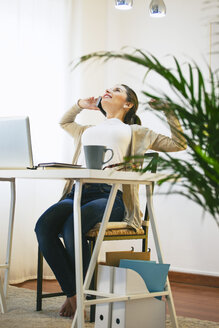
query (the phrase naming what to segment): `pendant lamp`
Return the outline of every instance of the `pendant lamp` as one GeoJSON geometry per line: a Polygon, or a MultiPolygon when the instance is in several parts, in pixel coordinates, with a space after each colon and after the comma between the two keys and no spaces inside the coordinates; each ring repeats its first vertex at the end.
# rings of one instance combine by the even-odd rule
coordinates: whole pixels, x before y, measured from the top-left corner
{"type": "Polygon", "coordinates": [[[151,17],[164,17],[166,14],[166,8],[165,4],[163,0],[152,0],[149,7],[149,12],[151,17]]]}
{"type": "Polygon", "coordinates": [[[133,4],[133,0],[115,0],[115,5],[116,9],[123,10],[128,10],[132,8],[133,4]]]}

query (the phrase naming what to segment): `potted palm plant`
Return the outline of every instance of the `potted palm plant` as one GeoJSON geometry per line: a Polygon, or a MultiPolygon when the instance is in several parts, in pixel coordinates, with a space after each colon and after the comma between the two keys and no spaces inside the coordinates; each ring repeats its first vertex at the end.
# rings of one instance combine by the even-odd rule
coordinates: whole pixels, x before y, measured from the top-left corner
{"type": "Polygon", "coordinates": [[[174,111],[181,120],[184,129],[183,136],[186,138],[188,147],[187,150],[188,156],[184,159],[179,159],[170,154],[164,154],[159,157],[159,167],[164,170],[168,169],[169,173],[169,177],[159,182],[161,184],[168,180],[171,187],[177,182],[182,187],[177,192],[187,197],[201,206],[206,211],[210,213],[218,225],[219,223],[219,119],[219,85],[217,72],[214,73],[209,69],[209,78],[205,80],[204,75],[198,66],[194,63],[187,63],[186,69],[182,70],[178,60],[173,57],[175,66],[174,69],[165,66],[154,56],[136,48],[132,53],[122,51],[116,52],[95,52],[81,57],[79,63],[94,59],[106,61],[110,59],[122,59],[140,65],[145,71],[145,75],[149,71],[154,71],[167,82],[172,90],[171,95],[164,93],[159,94],[149,90],[144,79],[144,89],[142,91],[145,101],[143,104],[147,108],[148,96],[157,100],[157,109],[159,109],[159,104],[164,102],[168,104],[168,110],[174,111]]]}

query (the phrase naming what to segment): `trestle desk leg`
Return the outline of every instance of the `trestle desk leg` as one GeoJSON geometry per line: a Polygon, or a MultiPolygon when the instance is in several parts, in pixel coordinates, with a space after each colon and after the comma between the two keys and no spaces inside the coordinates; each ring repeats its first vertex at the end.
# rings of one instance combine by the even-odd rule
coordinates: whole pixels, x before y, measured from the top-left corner
{"type": "Polygon", "coordinates": [[[5,297],[7,297],[8,289],[9,272],[11,263],[11,256],[12,242],[12,238],[14,225],[14,221],[15,203],[16,199],[15,184],[15,179],[11,179],[10,181],[11,193],[11,197],[10,212],[9,217],[8,236],[7,248],[6,257],[6,263],[7,267],[5,270],[4,289],[5,297]]]}
{"type": "Polygon", "coordinates": [[[11,193],[10,200],[10,209],[9,216],[8,235],[7,244],[6,257],[5,264],[1,265],[0,264],[0,269],[4,269],[5,270],[4,279],[4,288],[0,279],[0,304],[1,312],[4,313],[6,312],[6,299],[8,290],[8,286],[9,274],[11,258],[12,238],[13,232],[14,218],[16,194],[15,189],[15,179],[13,178],[1,178],[0,181],[5,181],[10,182],[10,189],[11,193]]]}
{"type": "MultiPolygon", "coordinates": [[[[74,200],[73,209],[74,213],[73,217],[75,245],[75,271],[76,275],[77,305],[77,314],[75,314],[75,318],[77,315],[77,326],[81,328],[84,328],[84,302],[83,283],[83,279],[82,256],[82,240],[81,217],[81,207],[80,209],[81,202],[82,182],[80,181],[76,181],[75,184],[74,200]]],[[[76,317],[73,321],[74,325],[76,322],[76,317]]]]}
{"type": "MultiPolygon", "coordinates": [[[[160,263],[164,263],[164,260],[161,248],[160,240],[157,226],[155,218],[153,205],[152,194],[153,193],[152,188],[152,184],[146,186],[147,200],[149,215],[152,231],[156,249],[159,264],[160,263]]],[[[170,311],[170,316],[173,328],[178,328],[178,324],[175,309],[173,300],[170,286],[168,278],[167,277],[166,286],[166,291],[168,291],[167,299],[169,311],[170,311]]]]}
{"type": "Polygon", "coordinates": [[[6,263],[7,267],[5,271],[4,282],[4,289],[5,297],[7,297],[8,287],[9,273],[11,261],[12,240],[12,239],[14,223],[15,204],[16,198],[15,183],[15,179],[10,179],[11,198],[10,203],[9,223],[8,232],[7,250],[6,253],[6,263]]]}
{"type": "Polygon", "coordinates": [[[5,298],[4,292],[3,289],[1,279],[0,281],[0,304],[1,312],[4,313],[7,311],[6,303],[5,298]]]}
{"type": "Polygon", "coordinates": [[[112,186],[108,201],[104,213],[102,222],[94,249],[85,279],[84,286],[83,288],[83,272],[81,262],[82,264],[82,253],[81,230],[81,217],[80,204],[81,198],[82,182],[76,181],[75,187],[74,202],[74,222],[75,244],[75,250],[77,250],[75,255],[76,275],[77,297],[77,308],[72,324],[71,328],[76,327],[76,323],[78,328],[84,328],[84,290],[87,289],[87,285],[89,287],[95,269],[96,263],[101,246],[104,236],[107,224],[111,213],[115,198],[118,188],[118,183],[112,186]]]}

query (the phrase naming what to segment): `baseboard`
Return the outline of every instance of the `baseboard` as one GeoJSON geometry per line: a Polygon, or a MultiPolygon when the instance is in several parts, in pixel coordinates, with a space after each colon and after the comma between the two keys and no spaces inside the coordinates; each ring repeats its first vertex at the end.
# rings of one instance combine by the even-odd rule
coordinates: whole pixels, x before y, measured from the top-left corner
{"type": "Polygon", "coordinates": [[[187,273],[181,272],[169,271],[168,275],[169,277],[170,282],[175,282],[189,284],[198,285],[202,286],[215,287],[219,288],[219,277],[217,276],[206,275],[187,273]]]}

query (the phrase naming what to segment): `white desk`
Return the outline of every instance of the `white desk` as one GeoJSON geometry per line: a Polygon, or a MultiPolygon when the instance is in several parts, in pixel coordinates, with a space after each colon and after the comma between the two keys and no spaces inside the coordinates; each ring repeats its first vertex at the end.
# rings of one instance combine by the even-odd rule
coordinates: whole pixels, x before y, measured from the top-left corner
{"type": "MultiPolygon", "coordinates": [[[[0,303],[2,312],[6,312],[6,299],[11,257],[11,250],[13,229],[15,202],[15,183],[16,179],[64,179],[71,178],[75,179],[75,199],[73,208],[74,214],[74,218],[75,248],[77,251],[75,255],[76,271],[77,303],[77,311],[74,319],[72,323],[72,328],[76,326],[82,328],[84,328],[84,308],[86,304],[93,304],[127,300],[127,297],[120,297],[111,295],[111,297],[104,296],[95,291],[88,290],[95,268],[97,259],[104,236],[106,227],[108,222],[119,184],[142,184],[146,186],[148,210],[159,263],[164,263],[153,207],[152,192],[152,184],[167,175],[160,173],[149,173],[141,174],[134,172],[124,172],[118,171],[110,172],[98,170],[76,169],[49,169],[41,170],[0,170],[0,181],[9,181],[11,185],[11,204],[7,247],[6,262],[5,264],[0,265],[0,269],[5,269],[4,292],[0,281],[0,303]],[[112,187],[101,225],[100,230],[83,286],[82,258],[81,233],[81,216],[80,205],[82,186],[86,182],[91,183],[111,183],[112,187]],[[98,296],[102,296],[97,299],[89,301],[85,301],[85,294],[92,294],[98,296]]],[[[178,327],[174,305],[168,277],[167,279],[165,291],[157,293],[151,293],[150,297],[162,295],[166,296],[171,318],[173,328],[178,327]]],[[[148,297],[141,294],[141,298],[148,297]]]]}

